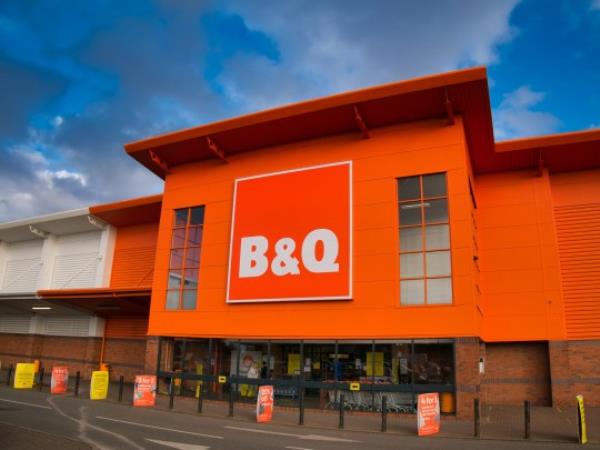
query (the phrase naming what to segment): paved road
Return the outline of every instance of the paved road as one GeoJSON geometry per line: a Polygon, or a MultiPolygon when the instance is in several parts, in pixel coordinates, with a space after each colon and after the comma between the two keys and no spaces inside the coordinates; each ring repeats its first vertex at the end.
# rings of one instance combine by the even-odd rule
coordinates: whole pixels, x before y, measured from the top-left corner
{"type": "Polygon", "coordinates": [[[166,450],[173,448],[184,450],[226,449],[231,450],[299,450],[432,449],[465,450],[488,449],[561,449],[574,448],[576,444],[537,442],[476,440],[472,439],[420,438],[388,433],[343,431],[272,425],[262,425],[230,419],[210,417],[151,409],[142,409],[111,402],[93,402],[89,400],[70,396],[54,396],[34,391],[17,391],[9,389],[0,389],[0,449],[43,449],[62,450],[81,449],[122,450],[151,449],[166,450]]]}

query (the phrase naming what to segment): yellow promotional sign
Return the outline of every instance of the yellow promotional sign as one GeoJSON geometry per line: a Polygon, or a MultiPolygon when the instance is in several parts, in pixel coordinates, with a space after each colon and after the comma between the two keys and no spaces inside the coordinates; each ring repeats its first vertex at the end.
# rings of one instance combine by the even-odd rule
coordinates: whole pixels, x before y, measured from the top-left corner
{"type": "Polygon", "coordinates": [[[351,382],[349,387],[350,391],[359,391],[360,389],[360,383],[356,382],[351,382]]]}
{"type": "Polygon", "coordinates": [[[223,384],[227,382],[227,377],[225,376],[219,376],[218,378],[218,382],[221,384],[223,384]]]}
{"type": "Polygon", "coordinates": [[[93,371],[90,386],[90,400],[101,400],[106,399],[108,394],[109,380],[109,371],[93,371]]]}
{"type": "Polygon", "coordinates": [[[35,364],[31,363],[17,363],[15,371],[13,388],[18,389],[29,389],[33,388],[34,380],[35,368],[35,364]]]}
{"type": "Polygon", "coordinates": [[[300,373],[300,354],[299,354],[292,353],[288,354],[288,363],[287,374],[290,375],[296,375],[300,373]]]}
{"type": "MultiPolygon", "coordinates": [[[[201,375],[203,374],[203,363],[196,363],[195,367],[196,371],[196,374],[201,375]]],[[[199,398],[200,396],[203,382],[201,380],[197,382],[196,393],[196,398],[199,398]]]]}
{"type": "Polygon", "coordinates": [[[578,423],[579,441],[581,444],[585,444],[588,442],[587,433],[587,429],[585,417],[584,399],[582,395],[576,395],[578,410],[578,423]]]}
{"type": "Polygon", "coordinates": [[[367,376],[373,376],[373,368],[374,370],[374,375],[379,377],[384,375],[384,356],[383,352],[368,352],[366,362],[366,368],[365,366],[367,376]]]}

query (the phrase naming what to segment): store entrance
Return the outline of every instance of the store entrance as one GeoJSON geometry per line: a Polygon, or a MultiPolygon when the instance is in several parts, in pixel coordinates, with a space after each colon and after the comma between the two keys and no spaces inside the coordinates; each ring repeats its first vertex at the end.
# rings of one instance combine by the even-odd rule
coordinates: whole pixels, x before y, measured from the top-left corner
{"type": "Polygon", "coordinates": [[[159,377],[163,380],[162,392],[167,392],[166,382],[175,374],[180,379],[176,384],[176,395],[194,396],[203,395],[205,399],[230,400],[237,402],[254,403],[259,385],[274,385],[275,405],[296,407],[302,402],[304,408],[337,409],[343,393],[346,409],[368,411],[380,411],[383,396],[387,396],[389,409],[394,412],[413,412],[416,404],[416,396],[423,392],[437,392],[454,396],[454,344],[452,340],[404,340],[384,341],[374,340],[352,341],[248,341],[213,339],[163,339],[161,341],[159,377]]]}

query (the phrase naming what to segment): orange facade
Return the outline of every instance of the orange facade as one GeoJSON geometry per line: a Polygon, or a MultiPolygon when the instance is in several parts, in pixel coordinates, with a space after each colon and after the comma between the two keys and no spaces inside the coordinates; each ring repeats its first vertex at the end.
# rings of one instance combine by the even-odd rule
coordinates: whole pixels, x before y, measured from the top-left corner
{"type": "Polygon", "coordinates": [[[485,69],[475,68],[322,98],[163,135],[125,145],[128,153],[165,180],[153,276],[149,336],[293,339],[365,339],[477,337],[486,342],[531,341],[558,341],[568,339],[595,339],[600,337],[600,313],[597,283],[600,159],[597,149],[600,132],[595,130],[494,143],[485,69]],[[304,226],[293,222],[299,216],[302,222],[329,215],[334,208],[307,199],[339,191],[341,183],[333,177],[308,184],[290,179],[289,184],[268,188],[234,211],[236,180],[350,161],[352,165],[351,190],[351,295],[335,295],[323,289],[324,301],[301,301],[318,297],[321,276],[297,285],[310,293],[286,302],[253,303],[282,297],[275,292],[287,283],[272,275],[257,288],[251,283],[242,284],[234,295],[251,303],[237,304],[228,301],[228,269],[233,255],[233,270],[238,270],[239,243],[230,241],[238,226],[232,219],[241,213],[255,235],[263,233],[279,240],[287,231],[280,226],[287,221],[291,235],[304,226]],[[401,299],[398,178],[446,173],[451,255],[452,297],[451,304],[402,305],[401,299]],[[166,308],[172,236],[176,210],[202,206],[203,216],[199,270],[192,282],[198,294],[194,309],[166,308]],[[285,209],[272,210],[271,205],[287,203],[295,210],[285,217],[285,209]],[[269,226],[271,215],[276,224],[269,226]]]}
{"type": "Polygon", "coordinates": [[[450,127],[441,119],[372,130],[370,140],[353,134],[276,147],[239,155],[224,164],[211,161],[174,167],[167,177],[159,232],[151,308],[149,334],[204,337],[287,338],[374,338],[471,336],[479,334],[479,316],[474,286],[472,201],[469,192],[467,153],[461,121],[450,127]],[[352,299],[336,301],[232,305],[225,302],[234,181],[239,178],[348,160],[353,161],[353,230],[354,294],[352,299]],[[448,306],[400,306],[399,282],[397,177],[446,171],[448,183],[454,303],[448,306]],[[170,311],[165,309],[166,284],[174,209],[205,204],[205,213],[197,307],[195,311],[170,311]]]}

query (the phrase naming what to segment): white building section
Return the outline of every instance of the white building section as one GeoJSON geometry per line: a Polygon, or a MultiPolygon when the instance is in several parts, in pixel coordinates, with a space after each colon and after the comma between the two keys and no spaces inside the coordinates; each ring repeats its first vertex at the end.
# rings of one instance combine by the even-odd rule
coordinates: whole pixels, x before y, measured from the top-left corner
{"type": "Polygon", "coordinates": [[[66,336],[103,336],[104,319],[61,306],[51,304],[37,298],[37,291],[47,289],[66,289],[107,287],[109,283],[116,236],[115,228],[90,215],[89,210],[85,208],[0,224],[0,333],[12,333],[66,336]]]}

